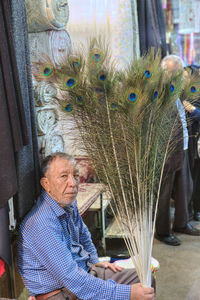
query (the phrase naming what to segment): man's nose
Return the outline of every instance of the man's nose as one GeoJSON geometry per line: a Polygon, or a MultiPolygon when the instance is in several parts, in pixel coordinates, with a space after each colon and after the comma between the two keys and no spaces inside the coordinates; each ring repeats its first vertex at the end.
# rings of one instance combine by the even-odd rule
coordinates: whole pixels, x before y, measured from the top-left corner
{"type": "Polygon", "coordinates": [[[74,176],[71,174],[69,174],[68,179],[68,184],[71,186],[75,186],[76,185],[76,181],[74,176]]]}

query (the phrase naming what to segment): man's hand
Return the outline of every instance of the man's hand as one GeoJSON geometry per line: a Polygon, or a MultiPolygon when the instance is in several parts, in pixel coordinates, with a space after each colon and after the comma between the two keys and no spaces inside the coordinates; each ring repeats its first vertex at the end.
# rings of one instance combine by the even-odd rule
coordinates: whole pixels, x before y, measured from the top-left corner
{"type": "Polygon", "coordinates": [[[187,101],[185,100],[183,100],[183,103],[185,110],[189,112],[190,113],[191,113],[195,110],[195,106],[194,106],[187,101]]]}
{"type": "Polygon", "coordinates": [[[131,296],[130,300],[154,300],[155,295],[154,294],[154,289],[152,288],[142,286],[141,282],[136,284],[133,284],[131,287],[131,296]]]}
{"type": "Polygon", "coordinates": [[[98,262],[100,263],[96,263],[95,266],[104,268],[108,268],[112,270],[112,271],[116,273],[118,271],[122,271],[123,269],[123,268],[113,263],[107,262],[98,262]]]}

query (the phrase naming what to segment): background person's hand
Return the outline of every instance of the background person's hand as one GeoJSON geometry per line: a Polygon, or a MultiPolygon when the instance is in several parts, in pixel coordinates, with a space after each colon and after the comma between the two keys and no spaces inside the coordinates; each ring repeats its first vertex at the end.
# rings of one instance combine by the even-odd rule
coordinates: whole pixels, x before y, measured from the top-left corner
{"type": "Polygon", "coordinates": [[[185,110],[189,112],[190,113],[191,113],[195,110],[195,106],[192,105],[192,104],[185,100],[183,100],[183,103],[185,110]]]}
{"type": "Polygon", "coordinates": [[[95,266],[104,268],[108,268],[112,270],[112,271],[116,273],[118,271],[122,271],[123,269],[123,268],[113,263],[107,262],[98,262],[100,263],[96,263],[95,266]]]}
{"type": "Polygon", "coordinates": [[[142,286],[141,282],[136,284],[133,284],[131,287],[131,300],[154,300],[155,298],[154,289],[152,288],[142,286]]]}

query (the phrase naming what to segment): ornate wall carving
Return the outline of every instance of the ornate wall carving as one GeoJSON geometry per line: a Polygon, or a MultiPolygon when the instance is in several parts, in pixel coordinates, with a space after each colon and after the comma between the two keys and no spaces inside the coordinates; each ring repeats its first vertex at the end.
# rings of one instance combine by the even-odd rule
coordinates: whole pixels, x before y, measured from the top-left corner
{"type": "Polygon", "coordinates": [[[38,140],[39,140],[40,153],[42,157],[44,157],[54,152],[63,152],[65,149],[65,144],[63,136],[63,134],[59,132],[52,130],[53,131],[49,131],[47,135],[39,136],[38,140]]]}
{"type": "Polygon", "coordinates": [[[38,132],[38,135],[44,135],[49,133],[56,125],[58,118],[57,113],[54,107],[49,107],[45,106],[45,107],[36,108],[36,116],[38,132]]]}
{"type": "Polygon", "coordinates": [[[55,98],[57,95],[57,90],[53,85],[46,82],[41,82],[37,83],[35,79],[34,84],[35,88],[34,89],[34,94],[36,106],[43,106],[48,105],[53,103],[55,98]]]}

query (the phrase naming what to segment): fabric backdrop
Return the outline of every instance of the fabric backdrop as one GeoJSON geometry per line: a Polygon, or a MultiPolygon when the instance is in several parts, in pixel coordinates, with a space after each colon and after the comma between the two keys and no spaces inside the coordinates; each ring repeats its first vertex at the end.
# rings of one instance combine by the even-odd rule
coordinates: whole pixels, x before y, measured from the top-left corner
{"type": "Polygon", "coordinates": [[[12,0],[11,4],[12,24],[15,50],[17,63],[17,67],[19,72],[19,79],[22,92],[22,99],[24,107],[29,139],[29,144],[21,149],[16,156],[16,163],[17,175],[18,191],[15,197],[15,208],[17,205],[17,217],[22,218],[31,208],[40,190],[39,179],[39,156],[37,140],[37,130],[35,118],[35,107],[33,95],[32,84],[30,61],[29,48],[28,35],[26,17],[26,12],[24,0],[12,0]]]}
{"type": "Polygon", "coordinates": [[[162,8],[162,4],[161,0],[137,0],[138,17],[139,27],[140,50],[141,55],[145,54],[151,47],[155,47],[157,49],[161,49],[163,58],[166,54],[166,29],[164,13],[162,8]]]}
{"type": "Polygon", "coordinates": [[[0,135],[1,142],[0,153],[0,207],[4,206],[8,200],[17,190],[17,182],[14,157],[14,153],[24,146],[23,145],[28,143],[28,135],[25,122],[25,118],[21,96],[20,85],[18,75],[14,50],[12,42],[10,15],[9,3],[6,1],[1,1],[0,4],[0,77],[0,128],[1,126],[0,135]]]}
{"type": "Polygon", "coordinates": [[[12,196],[16,196],[14,203],[15,208],[18,218],[22,218],[30,209],[39,190],[39,157],[37,147],[37,142],[33,99],[31,83],[27,31],[25,8],[24,0],[10,0],[8,1],[0,1],[0,97],[0,138],[1,142],[0,153],[0,257],[9,264],[11,262],[9,242],[8,211],[8,206],[7,202],[12,196]]]}
{"type": "Polygon", "coordinates": [[[134,54],[133,49],[138,49],[139,46],[137,40],[137,28],[132,27],[138,24],[133,19],[134,5],[132,11],[132,4],[133,0],[83,0],[69,0],[69,21],[66,28],[70,35],[72,42],[72,46],[77,47],[82,43],[85,45],[88,39],[95,36],[102,35],[108,40],[112,53],[112,58],[116,60],[118,69],[120,69],[127,65],[133,58],[134,54]],[[132,37],[136,36],[135,41],[132,37]]]}

